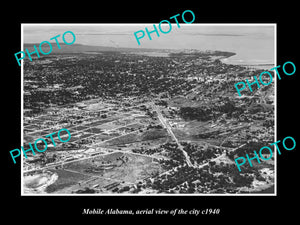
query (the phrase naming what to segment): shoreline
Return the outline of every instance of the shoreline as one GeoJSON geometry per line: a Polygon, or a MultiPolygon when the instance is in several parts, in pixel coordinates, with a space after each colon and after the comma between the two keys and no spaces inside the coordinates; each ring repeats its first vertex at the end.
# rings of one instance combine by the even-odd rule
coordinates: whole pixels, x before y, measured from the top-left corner
{"type": "Polygon", "coordinates": [[[251,69],[251,68],[256,69],[260,69],[269,70],[271,68],[275,67],[275,64],[269,62],[261,63],[254,63],[248,62],[247,64],[247,61],[241,60],[239,60],[243,62],[239,62],[238,60],[234,61],[227,60],[232,56],[228,56],[230,57],[225,57],[221,59],[220,59],[222,63],[229,65],[233,65],[245,67],[251,69]]]}

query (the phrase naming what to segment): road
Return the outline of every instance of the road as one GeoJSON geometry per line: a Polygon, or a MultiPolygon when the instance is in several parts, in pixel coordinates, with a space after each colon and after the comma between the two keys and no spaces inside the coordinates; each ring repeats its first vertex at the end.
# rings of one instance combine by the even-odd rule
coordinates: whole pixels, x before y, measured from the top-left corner
{"type": "MultiPolygon", "coordinates": [[[[147,155],[138,153],[134,153],[130,151],[125,151],[114,149],[107,148],[101,147],[101,151],[100,149],[99,153],[103,153],[103,154],[99,154],[91,156],[89,156],[81,158],[68,161],[61,161],[51,165],[45,166],[40,168],[30,169],[32,170],[23,171],[23,173],[45,170],[53,168],[57,166],[63,166],[67,164],[68,164],[85,160],[90,159],[97,157],[108,155],[112,154],[117,152],[125,154],[129,154],[134,155],[146,157],[159,160],[160,159],[162,159],[162,157],[160,157],[152,155],[147,155]],[[111,152],[105,153],[101,152],[104,150],[103,149],[111,152]]],[[[96,152],[91,153],[94,154],[98,152],[96,152]]]]}
{"type": "Polygon", "coordinates": [[[157,113],[159,119],[163,126],[164,127],[166,128],[169,134],[170,134],[177,144],[179,149],[180,149],[185,157],[187,165],[191,167],[194,167],[190,160],[190,159],[187,153],[183,148],[183,147],[178,140],[174,134],[172,130],[169,126],[167,122],[165,120],[157,106],[153,103],[151,104],[154,109],[157,113]]]}
{"type": "MultiPolygon", "coordinates": [[[[224,153],[219,156],[210,160],[206,163],[199,165],[198,168],[202,168],[207,165],[209,164],[209,162],[215,161],[225,156],[227,154],[225,153],[224,153]]],[[[237,147],[230,150],[228,151],[234,151],[246,145],[246,144],[247,143],[243,144],[237,147]]]]}

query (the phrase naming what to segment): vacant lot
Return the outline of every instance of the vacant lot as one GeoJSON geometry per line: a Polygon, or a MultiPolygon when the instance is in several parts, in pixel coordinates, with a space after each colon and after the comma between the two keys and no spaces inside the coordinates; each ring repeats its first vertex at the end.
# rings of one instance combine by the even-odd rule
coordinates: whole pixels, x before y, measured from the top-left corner
{"type": "Polygon", "coordinates": [[[90,178],[90,176],[82,175],[84,174],[74,173],[60,169],[58,170],[50,170],[53,172],[57,173],[58,177],[57,181],[46,188],[46,192],[48,193],[52,193],[64,188],[67,187],[77,184],[80,182],[81,182],[90,178]]]}
{"type": "Polygon", "coordinates": [[[99,156],[94,158],[72,163],[65,165],[65,169],[70,170],[76,171],[80,173],[88,174],[92,176],[95,175],[99,175],[99,173],[93,172],[89,172],[89,168],[97,166],[102,164],[106,164],[110,163],[118,166],[113,167],[108,168],[110,169],[103,169],[102,174],[101,172],[101,177],[111,179],[115,179],[120,181],[131,182],[136,182],[136,180],[143,179],[149,176],[156,171],[161,170],[160,166],[149,157],[117,152],[118,153],[114,153],[107,155],[103,156],[99,156]],[[120,157],[126,158],[123,163],[116,163],[120,161],[120,157]]]}

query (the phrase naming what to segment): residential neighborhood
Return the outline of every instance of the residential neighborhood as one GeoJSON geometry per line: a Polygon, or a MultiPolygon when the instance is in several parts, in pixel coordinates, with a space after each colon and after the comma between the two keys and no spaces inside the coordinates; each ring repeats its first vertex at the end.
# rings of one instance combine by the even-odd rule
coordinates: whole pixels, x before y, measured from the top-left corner
{"type": "Polygon", "coordinates": [[[274,140],[274,115],[275,109],[274,84],[252,91],[243,91],[243,95],[239,97],[234,86],[235,83],[261,73],[263,69],[222,63],[223,59],[236,53],[218,51],[178,50],[171,51],[139,52],[130,49],[121,51],[101,51],[93,53],[63,54],[52,54],[28,63],[24,59],[23,116],[23,147],[28,149],[28,143],[63,128],[68,129],[72,135],[69,142],[51,146],[51,138],[46,139],[49,143],[47,152],[23,158],[23,189],[25,194],[212,194],[233,194],[267,192],[274,193],[274,159],[253,166],[245,165],[240,173],[236,167],[234,158],[256,150],[274,140]]]}

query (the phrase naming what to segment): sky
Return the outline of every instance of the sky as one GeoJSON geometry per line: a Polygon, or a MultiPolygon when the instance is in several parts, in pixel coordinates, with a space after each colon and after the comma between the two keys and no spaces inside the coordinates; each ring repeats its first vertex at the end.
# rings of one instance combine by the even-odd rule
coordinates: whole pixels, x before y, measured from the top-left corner
{"type": "MultiPolygon", "coordinates": [[[[149,31],[153,30],[153,24],[60,24],[23,24],[23,43],[39,43],[43,41],[49,41],[51,37],[62,34],[67,31],[72,31],[76,37],[75,43],[88,45],[120,47],[139,48],[177,49],[219,50],[236,52],[237,56],[231,57],[231,60],[255,60],[262,63],[270,63],[274,62],[274,54],[275,38],[274,25],[270,24],[221,24],[188,24],[180,23],[180,28],[178,28],[176,23],[172,23],[172,30],[166,34],[160,33],[159,37],[154,33],[151,34],[152,39],[150,41],[146,33],[144,38],[140,39],[140,44],[139,46],[133,33],[146,28],[147,27],[149,31]]],[[[163,30],[168,30],[169,24],[161,26],[163,30]]]]}

